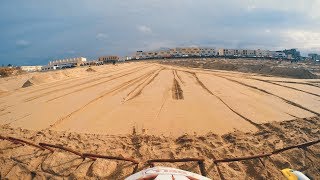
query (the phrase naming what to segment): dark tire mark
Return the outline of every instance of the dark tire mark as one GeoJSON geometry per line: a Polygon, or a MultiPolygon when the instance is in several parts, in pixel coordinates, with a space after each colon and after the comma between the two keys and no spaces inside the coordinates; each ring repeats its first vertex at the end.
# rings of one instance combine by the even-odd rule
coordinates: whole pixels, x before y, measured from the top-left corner
{"type": "MultiPolygon", "coordinates": [[[[85,82],[78,83],[74,85],[66,87],[64,87],[57,89],[46,92],[39,95],[35,96],[25,99],[25,102],[33,101],[33,100],[49,95],[57,92],[64,91],[67,89],[76,87],[80,86],[84,84],[90,83],[98,81],[102,79],[105,79],[110,77],[115,76],[119,74],[124,73],[122,72],[120,73],[116,73],[118,74],[111,75],[104,77],[97,78],[89,80],[85,82]]],[[[100,81],[100,83],[96,83],[96,85],[102,84],[101,83],[100,81]]],[[[137,71],[131,70],[135,72],[137,71]]],[[[95,86],[94,84],[92,87],[95,86]]],[[[142,68],[141,66],[140,68],[142,68]]],[[[105,82],[101,82],[103,83],[105,82]]]]}
{"type": "Polygon", "coordinates": [[[126,98],[127,100],[125,101],[129,101],[137,97],[141,94],[145,87],[146,88],[151,82],[155,81],[154,80],[164,68],[161,68],[160,70],[153,75],[151,79],[147,79],[141,83],[129,93],[128,94],[126,98]],[[134,93],[135,94],[131,97],[130,96],[134,93]],[[138,91],[136,90],[139,89],[138,91]],[[128,98],[129,96],[130,98],[128,98]]]}
{"type": "Polygon", "coordinates": [[[295,118],[296,119],[300,118],[289,113],[285,113],[295,118]]]}
{"type": "MultiPolygon", "coordinates": [[[[40,89],[37,89],[32,91],[27,92],[24,94],[23,95],[28,95],[28,94],[32,94],[36,92],[43,91],[43,90],[46,90],[50,88],[55,88],[56,87],[62,86],[66,84],[66,81],[63,81],[61,82],[61,81],[56,81],[49,84],[42,84],[42,86],[46,86],[46,87],[40,89]],[[58,82],[59,84],[57,84],[58,82]],[[47,87],[46,85],[48,85],[47,87]]],[[[74,78],[68,79],[68,81],[81,80],[91,77],[91,76],[86,76],[86,77],[74,77],[74,78]]],[[[111,71],[106,73],[101,73],[101,74],[109,74],[115,72],[115,71],[111,71]]],[[[122,71],[122,70],[127,70],[128,68],[120,69],[122,71]]],[[[89,82],[92,82],[93,80],[90,80],[89,82]]],[[[84,82],[82,84],[87,83],[87,82],[84,82]]],[[[137,68],[132,69],[133,70],[137,68]]],[[[81,84],[80,84],[81,85],[81,84]]]]}
{"type": "Polygon", "coordinates": [[[238,84],[254,89],[262,92],[269,95],[276,97],[293,106],[295,106],[299,108],[312,113],[317,115],[318,117],[320,114],[320,113],[316,112],[305,107],[292,101],[291,101],[280,96],[267,91],[263,89],[259,88],[255,86],[250,85],[239,81],[224,77],[224,76],[217,75],[213,75],[224,79],[225,79],[238,84]]]}
{"type": "Polygon", "coordinates": [[[174,73],[175,75],[179,80],[182,84],[186,84],[185,83],[179,75],[177,71],[178,70],[174,70],[174,73]]]}
{"type": "Polygon", "coordinates": [[[165,97],[158,112],[155,117],[154,120],[157,120],[159,118],[160,114],[161,113],[164,106],[168,98],[168,95],[165,95],[165,97]]]}
{"type": "MultiPolygon", "coordinates": [[[[43,93],[39,95],[33,96],[24,100],[24,102],[27,102],[32,101],[37,99],[51,94],[57,92],[65,90],[65,89],[77,87],[84,84],[99,80],[101,78],[96,78],[91,80],[90,80],[80,83],[78,83],[74,85],[68,87],[64,87],[59,89],[53,90],[43,93]]],[[[61,84],[64,85],[66,84],[61,84]]]]}
{"type": "Polygon", "coordinates": [[[298,84],[307,85],[315,87],[320,88],[320,86],[313,84],[312,83],[314,82],[308,82],[310,83],[304,82],[299,82],[285,81],[280,81],[272,80],[272,82],[279,82],[283,83],[298,84]]]}
{"type": "Polygon", "coordinates": [[[180,100],[184,99],[183,92],[183,91],[179,83],[175,77],[175,75],[173,71],[172,72],[174,76],[173,80],[172,93],[172,98],[176,100],[180,100]]]}
{"type": "Polygon", "coordinates": [[[46,101],[47,102],[49,102],[63,97],[68,95],[82,91],[86,89],[94,87],[108,82],[113,80],[118,79],[122,77],[126,76],[130,74],[136,73],[139,70],[145,67],[142,67],[138,69],[135,69],[119,76],[116,75],[122,74],[120,73],[106,77],[104,78],[112,77],[111,79],[108,79],[104,81],[100,82],[87,86],[80,88],[68,93],[55,97],[46,101]],[[116,76],[118,77],[113,77],[114,76],[116,76]]]}
{"type": "Polygon", "coordinates": [[[288,86],[276,83],[271,81],[265,80],[254,78],[249,78],[247,79],[251,79],[263,82],[268,83],[279,86],[294,90],[302,92],[308,94],[315,96],[320,97],[320,95],[310,92],[305,91],[303,90],[288,86]]]}
{"type": "Polygon", "coordinates": [[[194,72],[187,72],[189,73],[193,75],[193,76],[196,80],[199,85],[206,91],[210,94],[214,96],[220,101],[230,110],[237,115],[245,120],[259,129],[262,129],[262,126],[259,124],[254,122],[248,118],[242,115],[238,112],[236,111],[232,108],[221,98],[217,95],[215,94],[207,88],[194,72]]]}
{"type": "Polygon", "coordinates": [[[65,116],[61,118],[52,124],[49,128],[45,129],[45,130],[53,128],[60,124],[65,120],[69,118],[73,115],[83,110],[94,103],[108,95],[112,93],[120,91],[128,88],[136,83],[140,82],[140,81],[154,73],[157,70],[151,70],[151,71],[143,75],[130,80],[123,83],[105,92],[101,95],[93,99],[81,107],[77,109],[65,116]]]}

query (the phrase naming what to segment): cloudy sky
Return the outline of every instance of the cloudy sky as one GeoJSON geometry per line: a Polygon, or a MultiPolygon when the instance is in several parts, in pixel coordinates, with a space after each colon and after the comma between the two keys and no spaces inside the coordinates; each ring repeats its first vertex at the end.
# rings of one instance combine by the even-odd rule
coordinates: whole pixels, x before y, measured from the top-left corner
{"type": "Polygon", "coordinates": [[[1,0],[0,5],[0,64],[6,64],[11,63],[19,65],[34,64],[45,64],[50,60],[71,57],[83,56],[93,60],[102,55],[131,55],[137,50],[149,50],[179,46],[194,46],[240,48],[255,48],[275,50],[287,48],[297,48],[305,54],[309,52],[315,52],[320,53],[320,0],[197,0],[54,0],[50,1],[38,0],[1,0]]]}

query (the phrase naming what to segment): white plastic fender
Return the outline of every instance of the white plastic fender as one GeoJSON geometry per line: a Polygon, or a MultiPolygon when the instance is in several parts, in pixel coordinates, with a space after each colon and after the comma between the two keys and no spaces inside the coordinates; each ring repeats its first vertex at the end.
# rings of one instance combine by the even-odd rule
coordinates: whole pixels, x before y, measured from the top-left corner
{"type": "Polygon", "coordinates": [[[178,180],[211,180],[208,178],[191,172],[173,168],[157,166],[158,167],[154,167],[143,170],[132,175],[126,178],[125,180],[154,180],[173,180],[171,179],[178,180]]]}

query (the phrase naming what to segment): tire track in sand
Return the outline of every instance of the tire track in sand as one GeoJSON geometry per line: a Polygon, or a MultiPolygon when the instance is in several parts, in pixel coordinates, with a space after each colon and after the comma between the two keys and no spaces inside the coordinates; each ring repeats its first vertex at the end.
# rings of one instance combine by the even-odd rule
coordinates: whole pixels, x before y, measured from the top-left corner
{"type": "Polygon", "coordinates": [[[11,113],[10,111],[2,113],[1,112],[0,117],[11,113]]]}
{"type": "Polygon", "coordinates": [[[13,107],[11,106],[6,106],[6,105],[3,107],[1,107],[0,112],[0,117],[6,115],[6,114],[10,114],[11,112],[10,111],[6,111],[9,107],[13,107]]]}
{"type": "MultiPolygon", "coordinates": [[[[111,75],[104,77],[96,78],[92,80],[89,80],[85,82],[78,83],[74,85],[53,90],[43,93],[42,94],[31,97],[24,100],[26,102],[32,101],[45,96],[52,94],[57,92],[64,91],[67,89],[77,87],[85,84],[95,82],[104,79],[114,76],[117,76],[119,74],[124,73],[122,72],[120,73],[116,73],[118,74],[111,75]]],[[[139,67],[129,71],[132,73],[133,73],[145,67],[139,67]]],[[[104,83],[105,82],[100,82],[93,85],[88,88],[104,83]]]]}
{"type": "MultiPolygon", "coordinates": [[[[320,113],[316,112],[305,107],[299,104],[289,100],[280,96],[265,90],[257,87],[256,86],[252,86],[248,84],[235,80],[234,80],[222,75],[214,73],[204,73],[210,75],[219,77],[227,80],[241,85],[247,87],[257,90],[269,95],[276,97],[280,99],[286,103],[293,106],[297,107],[306,111],[310,112],[319,116],[320,114],[320,113]]],[[[286,82],[291,83],[290,81],[272,81],[275,82],[286,82]]],[[[183,72],[187,72],[191,73],[193,72],[185,71],[183,72]]],[[[305,84],[303,83],[297,83],[300,84],[305,84]]],[[[309,83],[306,84],[310,85],[309,83]]],[[[295,83],[297,82],[292,82],[295,83]]]]}
{"type": "Polygon", "coordinates": [[[173,78],[173,83],[171,91],[172,91],[172,98],[175,100],[183,100],[184,98],[183,91],[181,87],[179,82],[177,81],[176,76],[174,72],[174,70],[172,70],[173,78]]]}
{"type": "MultiPolygon", "coordinates": [[[[66,84],[66,82],[73,81],[77,80],[77,81],[92,77],[92,75],[88,75],[84,77],[74,77],[70,79],[65,80],[61,80],[48,83],[38,85],[41,86],[47,86],[45,87],[31,91],[28,91],[25,93],[21,95],[27,95],[35,93],[41,91],[45,90],[62,86],[66,84]]],[[[103,73],[97,74],[99,75],[103,75],[112,73],[116,71],[115,69],[114,71],[110,71],[106,73],[105,72],[103,73]]],[[[130,68],[126,67],[122,69],[119,69],[120,71],[129,69],[130,68]]],[[[91,82],[93,81],[91,79],[90,81],[87,82],[91,82]]],[[[84,82],[82,83],[88,83],[86,82],[84,82]]],[[[24,90],[23,92],[25,92],[24,90]]]]}
{"type": "Polygon", "coordinates": [[[165,95],[162,103],[159,110],[158,111],[154,119],[154,121],[158,120],[159,117],[161,112],[162,112],[164,106],[167,100],[170,93],[167,91],[165,95]]]}
{"type": "Polygon", "coordinates": [[[298,82],[286,81],[282,81],[272,80],[272,82],[278,82],[285,83],[298,84],[307,85],[315,87],[320,88],[320,86],[313,84],[311,83],[319,83],[317,82],[308,82],[310,83],[306,82],[298,82]]]}
{"type": "Polygon", "coordinates": [[[130,80],[123,83],[105,92],[101,95],[93,99],[79,108],[75,110],[67,115],[61,118],[48,127],[46,130],[53,128],[60,124],[64,121],[69,118],[73,115],[83,110],[89,106],[95,103],[99,100],[112,93],[122,91],[120,90],[124,90],[137,83],[155,73],[158,70],[151,70],[145,74],[130,80]]]}
{"type": "Polygon", "coordinates": [[[221,102],[231,111],[246,121],[253,125],[259,129],[262,129],[262,126],[260,124],[256,123],[250,119],[244,116],[238,112],[236,111],[225,102],[222,98],[215,94],[205,86],[203,82],[199,79],[195,72],[183,71],[188,73],[190,74],[196,79],[197,83],[198,84],[207,92],[215,97],[221,102]]]}
{"type": "Polygon", "coordinates": [[[125,102],[128,101],[129,101],[137,97],[141,94],[144,89],[145,88],[152,82],[153,82],[156,77],[158,76],[161,71],[165,69],[165,68],[161,67],[163,68],[161,68],[149,79],[147,79],[134,88],[131,92],[128,93],[126,99],[125,97],[125,102]]]}
{"type": "Polygon", "coordinates": [[[19,118],[13,120],[5,124],[6,125],[10,125],[15,122],[19,121],[31,115],[30,113],[28,114],[27,114],[19,118]]]}
{"type": "Polygon", "coordinates": [[[280,99],[286,103],[288,104],[299,108],[312,113],[318,116],[320,115],[320,113],[316,112],[305,107],[299,104],[284,98],[280,96],[265,90],[257,87],[255,86],[250,85],[233,79],[228,78],[223,76],[211,74],[213,75],[227,80],[241,85],[247,87],[252,88],[250,89],[254,89],[269,95],[276,97],[280,99]]]}
{"type": "Polygon", "coordinates": [[[306,91],[296,88],[280,84],[276,83],[271,81],[265,80],[254,78],[247,78],[250,79],[255,80],[271,84],[276,85],[282,87],[283,87],[294,90],[302,92],[308,94],[315,96],[320,97],[320,95],[310,92],[306,91]]]}
{"type": "MultiPolygon", "coordinates": [[[[50,102],[63,97],[68,95],[82,91],[86,89],[94,87],[108,82],[113,80],[118,79],[122,77],[127,76],[127,75],[135,73],[141,69],[144,68],[144,67],[140,68],[138,70],[132,71],[129,72],[113,78],[105,80],[105,81],[100,82],[87,86],[80,88],[68,93],[55,97],[46,101],[46,102],[50,102]]],[[[119,74],[122,74],[120,73],[117,74],[108,76],[110,77],[115,76],[119,74]]]]}
{"type": "Polygon", "coordinates": [[[184,85],[185,83],[182,79],[178,73],[176,69],[174,69],[174,75],[178,78],[180,82],[184,85]]]}

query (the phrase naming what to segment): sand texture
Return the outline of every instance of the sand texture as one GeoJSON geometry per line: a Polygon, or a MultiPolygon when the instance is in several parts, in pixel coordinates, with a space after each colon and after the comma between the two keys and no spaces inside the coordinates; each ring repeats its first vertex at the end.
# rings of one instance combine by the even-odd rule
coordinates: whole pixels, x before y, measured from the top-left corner
{"type": "MultiPolygon", "coordinates": [[[[187,133],[205,134],[209,132],[220,134],[226,133],[237,129],[246,132],[254,132],[259,128],[259,124],[274,121],[282,121],[319,115],[320,109],[320,88],[313,84],[314,80],[291,79],[271,77],[266,77],[250,74],[221,71],[207,71],[150,63],[126,63],[115,66],[105,66],[93,67],[94,71],[87,72],[85,67],[62,71],[42,73],[35,74],[25,81],[31,82],[30,86],[22,88],[24,81],[16,89],[9,86],[12,90],[0,95],[0,123],[33,130],[42,130],[47,129],[68,131],[84,133],[92,133],[120,135],[130,133],[133,127],[152,135],[168,135],[177,136],[187,133]]],[[[17,84],[13,78],[12,84],[17,84]]]]}
{"type": "MultiPolygon", "coordinates": [[[[212,159],[250,155],[271,151],[278,148],[319,139],[320,133],[319,119],[320,115],[320,79],[299,79],[262,75],[251,73],[196,68],[191,68],[184,64],[174,63],[160,63],[152,61],[150,62],[134,62],[100,66],[84,67],[57,71],[30,73],[0,79],[0,135],[24,138],[33,142],[47,142],[55,144],[62,144],[82,152],[92,152],[108,155],[131,157],[143,162],[138,168],[142,169],[146,160],[153,158],[205,157],[209,176],[215,179],[218,175],[212,159]]],[[[71,177],[84,178],[122,179],[132,172],[132,165],[127,163],[99,159],[93,162],[62,151],[56,151],[52,154],[48,152],[26,146],[16,145],[6,141],[0,141],[0,162],[1,178],[6,177],[13,180],[17,177],[36,178],[50,177],[61,178],[71,177]]],[[[301,158],[302,149],[294,149],[264,160],[266,168],[257,160],[222,164],[221,170],[227,179],[254,179],[258,177],[281,177],[279,169],[290,167],[309,173],[313,176],[319,178],[319,145],[313,145],[308,152],[306,163],[301,158]]],[[[199,173],[195,163],[183,163],[172,166],[199,173]]]]}
{"type": "MultiPolygon", "coordinates": [[[[320,179],[320,144],[313,145],[304,150],[296,148],[265,158],[261,158],[262,162],[257,159],[219,164],[220,176],[216,165],[212,161],[218,159],[246,156],[271,152],[272,150],[320,139],[320,117],[306,118],[289,121],[261,124],[261,130],[254,133],[249,133],[237,131],[220,135],[209,133],[205,135],[184,135],[174,138],[174,137],[150,135],[137,132],[124,136],[89,134],[83,134],[52,130],[34,131],[6,126],[0,126],[1,135],[19,138],[36,143],[45,142],[43,143],[59,144],[82,153],[93,153],[103,155],[132,158],[140,162],[138,171],[148,167],[146,160],[161,158],[171,159],[178,158],[205,158],[205,167],[209,178],[216,179],[220,177],[227,179],[283,179],[280,169],[291,168],[299,170],[315,179],[320,179]]],[[[83,159],[76,155],[57,149],[53,154],[47,150],[43,151],[34,147],[17,145],[0,139],[0,177],[11,179],[68,179],[72,178],[83,179],[123,179],[131,174],[135,166],[128,162],[100,159],[94,161],[87,158],[83,159]]],[[[196,162],[184,163],[159,163],[155,165],[179,168],[200,174],[199,168],[196,162]]]]}

